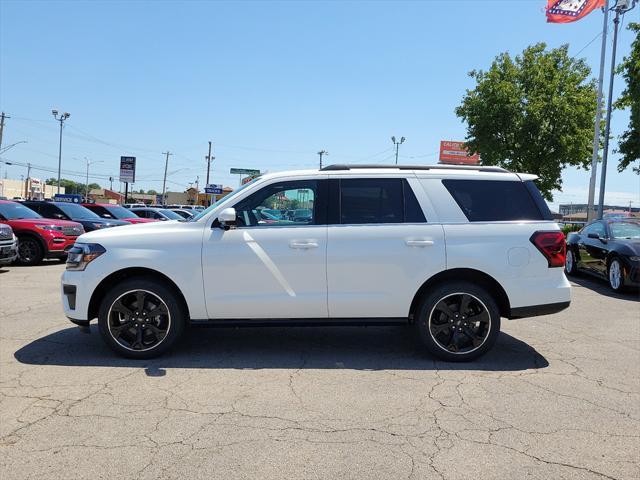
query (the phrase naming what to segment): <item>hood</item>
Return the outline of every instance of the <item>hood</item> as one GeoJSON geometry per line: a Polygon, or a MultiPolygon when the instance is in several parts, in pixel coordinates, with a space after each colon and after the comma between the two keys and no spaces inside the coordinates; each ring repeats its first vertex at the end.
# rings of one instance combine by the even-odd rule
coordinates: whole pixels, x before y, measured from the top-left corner
{"type": "Polygon", "coordinates": [[[189,225],[194,225],[176,220],[169,221],[158,221],[134,224],[129,224],[124,228],[107,228],[94,230],[79,237],[79,241],[85,243],[100,243],[106,246],[112,242],[120,242],[131,237],[142,237],[152,239],[156,235],[161,236],[169,229],[178,229],[187,227],[189,225]]]}
{"type": "Polygon", "coordinates": [[[98,224],[106,226],[113,226],[130,225],[130,223],[121,220],[98,218],[94,219],[78,219],[73,221],[80,223],[86,227],[90,229],[96,228],[92,224],[98,224]]]}
{"type": "Polygon", "coordinates": [[[79,225],[79,222],[63,220],[56,219],[40,218],[33,218],[29,219],[21,219],[9,220],[5,222],[14,228],[28,228],[32,226],[39,225],[53,225],[60,226],[75,227],[79,225]]]}

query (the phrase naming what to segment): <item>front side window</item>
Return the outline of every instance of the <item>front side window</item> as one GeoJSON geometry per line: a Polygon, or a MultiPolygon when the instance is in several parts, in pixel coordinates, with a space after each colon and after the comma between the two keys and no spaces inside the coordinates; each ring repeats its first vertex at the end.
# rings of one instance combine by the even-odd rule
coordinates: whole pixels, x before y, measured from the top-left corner
{"type": "Polygon", "coordinates": [[[610,225],[610,229],[612,233],[612,237],[618,239],[640,239],[640,223],[630,222],[611,222],[610,225]]]}
{"type": "Polygon", "coordinates": [[[399,223],[421,223],[426,221],[425,217],[409,184],[405,179],[394,178],[390,179],[378,178],[368,179],[340,179],[339,196],[339,219],[341,224],[376,224],[399,223]]]}
{"type": "Polygon", "coordinates": [[[605,226],[601,223],[600,222],[596,222],[584,228],[583,232],[582,233],[587,236],[593,233],[597,234],[601,238],[605,238],[607,237],[606,230],[605,226]]]}
{"type": "Polygon", "coordinates": [[[319,224],[320,207],[317,201],[318,195],[319,182],[315,180],[303,180],[280,182],[266,186],[235,205],[237,217],[236,223],[238,227],[269,227],[314,225],[319,224]]]}

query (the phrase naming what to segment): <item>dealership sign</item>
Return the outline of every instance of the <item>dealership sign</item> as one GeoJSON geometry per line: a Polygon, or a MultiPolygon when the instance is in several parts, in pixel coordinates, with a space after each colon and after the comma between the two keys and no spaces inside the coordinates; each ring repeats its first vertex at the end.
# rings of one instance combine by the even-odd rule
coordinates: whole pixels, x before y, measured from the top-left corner
{"type": "Polygon", "coordinates": [[[135,177],[136,157],[120,156],[120,182],[127,183],[135,183],[135,177]]]}
{"type": "Polygon", "coordinates": [[[248,175],[255,176],[259,176],[260,174],[260,170],[251,169],[237,168],[231,168],[230,171],[231,174],[248,175]]]}
{"type": "Polygon", "coordinates": [[[465,147],[464,142],[456,141],[440,141],[439,163],[444,164],[473,165],[478,165],[480,161],[480,155],[476,154],[469,156],[468,151],[465,147]]]}
{"type": "Polygon", "coordinates": [[[72,203],[76,203],[78,204],[82,202],[82,195],[76,194],[55,194],[53,198],[54,201],[59,202],[72,203]]]}
{"type": "Polygon", "coordinates": [[[205,187],[205,193],[210,194],[214,194],[218,195],[223,193],[223,185],[221,184],[210,184],[205,187]]]}

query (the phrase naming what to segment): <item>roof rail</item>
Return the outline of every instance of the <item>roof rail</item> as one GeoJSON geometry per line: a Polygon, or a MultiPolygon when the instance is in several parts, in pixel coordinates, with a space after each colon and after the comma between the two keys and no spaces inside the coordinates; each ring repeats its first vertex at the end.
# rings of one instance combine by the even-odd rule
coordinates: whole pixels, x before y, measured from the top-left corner
{"type": "Polygon", "coordinates": [[[498,173],[511,173],[502,167],[488,166],[458,165],[397,165],[375,164],[332,164],[322,168],[321,171],[337,171],[359,169],[388,169],[411,170],[431,170],[435,169],[440,170],[467,170],[498,173]]]}

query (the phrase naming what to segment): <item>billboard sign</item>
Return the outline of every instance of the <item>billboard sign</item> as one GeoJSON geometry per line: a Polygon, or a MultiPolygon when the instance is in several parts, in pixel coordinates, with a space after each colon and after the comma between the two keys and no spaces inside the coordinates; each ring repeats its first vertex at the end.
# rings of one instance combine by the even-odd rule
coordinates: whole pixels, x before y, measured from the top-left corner
{"type": "Polygon", "coordinates": [[[251,169],[235,168],[231,168],[230,171],[231,174],[235,174],[246,175],[256,176],[260,175],[260,170],[251,169]]]}
{"type": "Polygon", "coordinates": [[[210,184],[205,187],[205,193],[210,194],[214,194],[218,195],[223,193],[223,185],[221,184],[210,184]]]}
{"type": "Polygon", "coordinates": [[[440,141],[439,163],[443,164],[466,165],[479,165],[480,159],[479,153],[469,156],[467,150],[464,145],[464,142],[456,141],[444,141],[440,141]]]}
{"type": "Polygon", "coordinates": [[[120,156],[120,181],[124,183],[135,183],[135,177],[136,157],[120,156]]]}
{"type": "Polygon", "coordinates": [[[76,194],[55,194],[53,198],[54,201],[59,202],[72,203],[76,203],[78,204],[82,202],[82,195],[76,194]]]}

